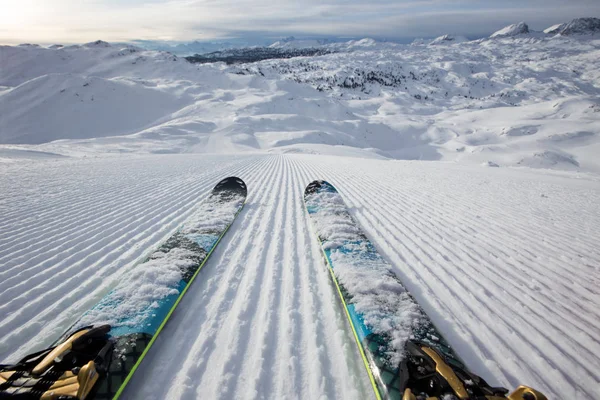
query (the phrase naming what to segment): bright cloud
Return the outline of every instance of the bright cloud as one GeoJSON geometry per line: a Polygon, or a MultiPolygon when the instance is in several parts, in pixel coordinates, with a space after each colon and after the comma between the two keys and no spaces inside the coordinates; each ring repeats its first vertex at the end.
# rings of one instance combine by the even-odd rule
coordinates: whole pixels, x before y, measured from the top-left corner
{"type": "Polygon", "coordinates": [[[524,1],[506,0],[500,2],[480,0],[379,0],[372,1],[340,0],[277,0],[51,0],[0,0],[0,43],[19,43],[24,42],[47,43],[59,42],[66,43],[82,42],[100,39],[111,41],[124,41],[136,39],[183,41],[201,39],[215,39],[259,34],[277,36],[288,35],[333,36],[405,38],[418,36],[431,37],[447,33],[475,36],[487,34],[507,24],[525,20],[535,29],[542,29],[554,23],[563,22],[575,17],[600,16],[600,2],[593,0],[536,0],[524,1]]]}

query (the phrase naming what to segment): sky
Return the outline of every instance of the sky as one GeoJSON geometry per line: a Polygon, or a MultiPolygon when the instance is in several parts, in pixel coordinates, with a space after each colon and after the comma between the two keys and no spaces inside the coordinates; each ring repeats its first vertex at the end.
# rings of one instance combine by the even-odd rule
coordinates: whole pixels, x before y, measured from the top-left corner
{"type": "Polygon", "coordinates": [[[531,29],[542,30],[552,25],[578,17],[600,17],[600,0],[372,0],[368,1],[346,0],[98,0],[0,0],[0,43],[7,44],[31,43],[45,44],[58,43],[66,44],[87,42],[99,39],[107,41],[123,41],[144,40],[182,42],[251,37],[279,38],[292,35],[296,37],[347,37],[355,38],[370,37],[397,40],[419,37],[435,37],[445,34],[456,34],[473,38],[485,36],[509,24],[524,21],[528,23],[531,29]]]}

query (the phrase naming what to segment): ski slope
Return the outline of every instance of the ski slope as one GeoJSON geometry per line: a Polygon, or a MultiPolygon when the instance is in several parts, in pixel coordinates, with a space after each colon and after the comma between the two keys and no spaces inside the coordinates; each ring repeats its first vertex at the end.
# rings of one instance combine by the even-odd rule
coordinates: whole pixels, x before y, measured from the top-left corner
{"type": "Polygon", "coordinates": [[[245,207],[184,298],[124,393],[127,399],[260,399],[264,398],[365,399],[373,394],[302,202],[303,189],[313,179],[326,179],[337,187],[366,233],[470,368],[491,383],[512,388],[521,383],[538,388],[551,399],[600,399],[600,246],[600,178],[594,174],[521,168],[496,168],[440,162],[359,159],[333,156],[244,154],[232,155],[182,154],[87,158],[43,158],[0,164],[0,361],[11,361],[47,345],[129,273],[130,269],[182,223],[220,178],[235,174],[247,182],[249,193],[245,207]]]}

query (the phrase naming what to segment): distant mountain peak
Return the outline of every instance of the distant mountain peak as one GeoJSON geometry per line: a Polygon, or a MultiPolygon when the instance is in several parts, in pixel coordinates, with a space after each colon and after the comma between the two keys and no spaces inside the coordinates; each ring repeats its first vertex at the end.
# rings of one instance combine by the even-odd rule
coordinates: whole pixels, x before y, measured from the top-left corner
{"type": "Polygon", "coordinates": [[[598,18],[588,17],[590,18],[577,18],[564,25],[564,27],[558,32],[562,35],[578,35],[593,34],[600,33],[600,19],[598,18]]]}
{"type": "Polygon", "coordinates": [[[518,22],[520,23],[510,25],[505,27],[501,30],[497,31],[490,36],[491,38],[498,37],[508,37],[517,36],[523,34],[529,34],[529,29],[528,25],[524,22],[518,22]]]}
{"type": "Polygon", "coordinates": [[[442,36],[438,37],[429,43],[429,45],[436,45],[451,44],[465,42],[469,39],[463,36],[462,36],[447,34],[442,36]]]}
{"type": "Polygon", "coordinates": [[[370,38],[364,38],[354,42],[355,45],[360,46],[375,46],[377,43],[378,42],[374,39],[370,38]]]}
{"type": "Polygon", "coordinates": [[[112,46],[107,42],[100,40],[95,40],[97,41],[87,43],[83,45],[84,47],[93,48],[107,48],[112,46]]]}
{"type": "Polygon", "coordinates": [[[277,41],[269,45],[268,47],[275,48],[307,48],[318,47],[330,44],[334,42],[329,39],[325,38],[321,39],[313,39],[297,38],[293,36],[288,36],[277,41]]]}
{"type": "Polygon", "coordinates": [[[560,23],[552,26],[544,30],[543,32],[547,34],[557,34],[568,24],[564,23],[560,23]]]}

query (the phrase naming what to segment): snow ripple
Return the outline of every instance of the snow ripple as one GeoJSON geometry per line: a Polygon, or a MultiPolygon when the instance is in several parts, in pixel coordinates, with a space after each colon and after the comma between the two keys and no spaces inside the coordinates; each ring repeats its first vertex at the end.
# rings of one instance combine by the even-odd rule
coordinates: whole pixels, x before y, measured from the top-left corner
{"type": "Polygon", "coordinates": [[[307,184],[321,178],[334,184],[368,237],[468,366],[491,383],[513,387],[521,383],[541,389],[549,398],[600,399],[600,339],[600,248],[599,180],[597,176],[578,173],[483,168],[443,163],[385,161],[305,155],[207,155],[203,154],[51,160],[0,165],[0,361],[11,361],[49,344],[93,305],[192,214],[193,208],[223,176],[237,175],[248,184],[248,202],[184,298],[131,382],[125,397],[136,398],[333,398],[364,399],[373,393],[303,204],[302,195],[307,184]]]}

